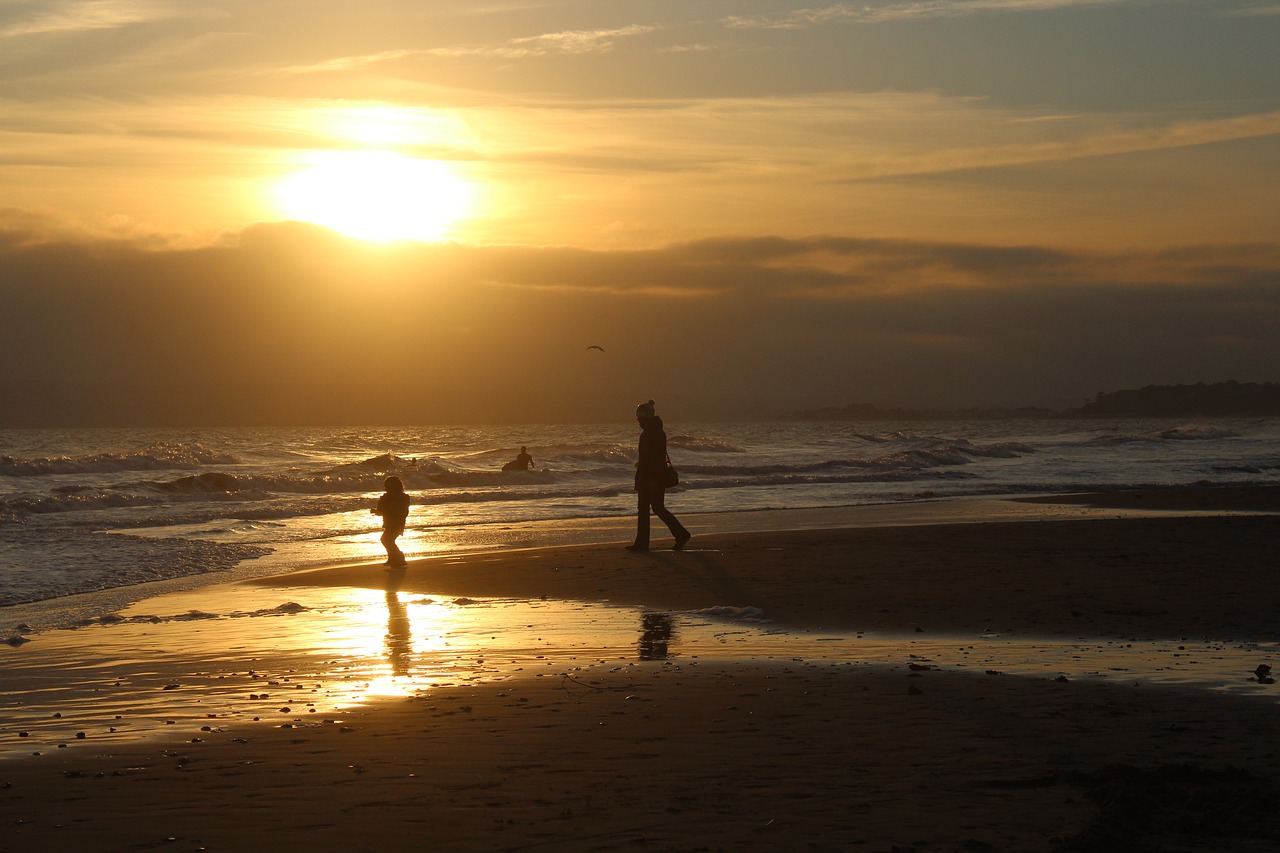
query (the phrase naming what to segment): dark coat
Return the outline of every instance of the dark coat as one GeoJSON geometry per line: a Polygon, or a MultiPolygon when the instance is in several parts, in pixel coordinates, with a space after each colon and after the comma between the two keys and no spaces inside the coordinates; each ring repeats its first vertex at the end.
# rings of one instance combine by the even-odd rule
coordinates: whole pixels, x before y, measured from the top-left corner
{"type": "Polygon", "coordinates": [[[384,530],[395,530],[403,532],[409,510],[410,502],[409,496],[402,492],[389,492],[383,494],[379,499],[375,513],[382,516],[384,530]]]}
{"type": "Polygon", "coordinates": [[[663,488],[664,469],[667,457],[667,439],[661,418],[655,416],[642,422],[642,432],[639,439],[638,452],[638,461],[636,473],[636,488],[640,489],[645,482],[652,488],[663,488]]]}

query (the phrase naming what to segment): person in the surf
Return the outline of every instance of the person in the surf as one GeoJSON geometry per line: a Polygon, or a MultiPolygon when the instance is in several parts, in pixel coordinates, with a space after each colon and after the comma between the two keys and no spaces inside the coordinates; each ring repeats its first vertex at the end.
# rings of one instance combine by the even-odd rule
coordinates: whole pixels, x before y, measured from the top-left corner
{"type": "Polygon", "coordinates": [[[380,540],[387,552],[387,560],[385,564],[389,566],[403,566],[407,563],[405,557],[395,540],[404,533],[411,498],[405,493],[403,483],[398,476],[388,476],[384,482],[385,493],[379,497],[377,505],[371,512],[382,517],[383,532],[380,540]]]}
{"type": "Polygon", "coordinates": [[[527,451],[527,447],[522,446],[515,459],[505,464],[502,469],[504,472],[519,471],[528,471],[532,466],[534,461],[531,455],[527,451]]]}

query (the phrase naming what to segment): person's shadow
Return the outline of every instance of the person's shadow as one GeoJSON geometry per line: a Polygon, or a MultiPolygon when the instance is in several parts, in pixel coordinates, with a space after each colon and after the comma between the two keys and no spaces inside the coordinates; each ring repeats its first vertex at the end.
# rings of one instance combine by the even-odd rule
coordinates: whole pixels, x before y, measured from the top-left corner
{"type": "Polygon", "coordinates": [[[664,660],[669,657],[669,645],[673,636],[673,625],[670,616],[664,613],[645,611],[641,617],[641,633],[638,645],[639,659],[647,661],[664,660]]]}
{"type": "Polygon", "coordinates": [[[389,572],[386,587],[386,603],[388,611],[388,625],[385,639],[386,653],[393,675],[408,675],[412,646],[410,623],[406,605],[398,599],[398,589],[405,575],[405,568],[397,568],[389,572]]]}

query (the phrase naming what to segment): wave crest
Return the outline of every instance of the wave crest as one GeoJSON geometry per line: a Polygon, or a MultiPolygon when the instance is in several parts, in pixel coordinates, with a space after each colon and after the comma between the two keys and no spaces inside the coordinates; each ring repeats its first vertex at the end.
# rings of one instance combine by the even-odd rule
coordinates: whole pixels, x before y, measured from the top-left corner
{"type": "Polygon", "coordinates": [[[237,460],[229,455],[215,452],[198,442],[159,442],[136,452],[126,453],[106,453],[69,457],[29,458],[25,459],[11,456],[0,456],[0,474],[17,477],[25,477],[85,473],[102,473],[189,468],[204,465],[236,464],[237,460]]]}

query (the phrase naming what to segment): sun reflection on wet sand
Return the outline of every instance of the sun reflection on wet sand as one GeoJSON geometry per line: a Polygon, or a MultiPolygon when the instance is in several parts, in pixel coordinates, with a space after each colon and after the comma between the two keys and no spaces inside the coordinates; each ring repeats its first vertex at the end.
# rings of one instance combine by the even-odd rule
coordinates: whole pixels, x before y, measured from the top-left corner
{"type": "Polygon", "coordinates": [[[592,666],[688,666],[728,660],[826,667],[882,666],[901,669],[905,678],[921,677],[931,670],[969,671],[976,676],[1105,681],[1119,686],[1158,685],[1277,694],[1249,677],[1260,661],[1274,658],[1280,645],[1146,640],[1047,640],[1016,636],[890,636],[865,633],[790,633],[750,619],[754,612],[672,613],[587,603],[515,599],[450,599],[400,592],[396,573],[388,573],[386,589],[223,587],[154,598],[82,628],[41,633],[28,645],[3,650],[6,694],[0,702],[0,759],[83,745],[90,748],[179,732],[195,740],[210,732],[232,732],[256,724],[296,727],[342,722],[344,711],[385,698],[410,696],[470,684],[520,678],[565,678],[592,666]]]}

